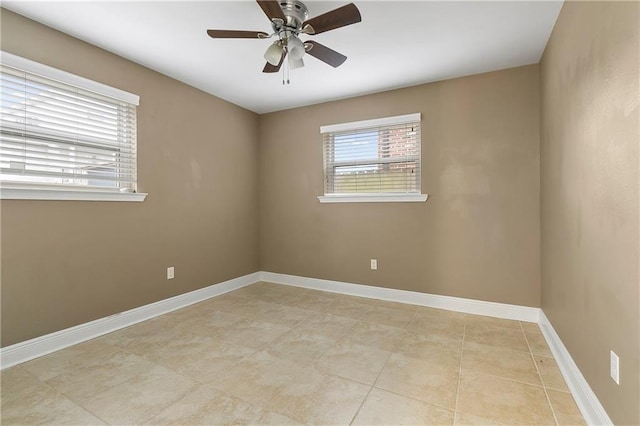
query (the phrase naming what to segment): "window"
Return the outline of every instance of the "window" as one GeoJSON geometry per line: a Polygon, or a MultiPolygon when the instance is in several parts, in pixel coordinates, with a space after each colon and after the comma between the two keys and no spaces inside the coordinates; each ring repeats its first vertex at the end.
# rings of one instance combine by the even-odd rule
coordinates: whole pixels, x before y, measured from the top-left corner
{"type": "Polygon", "coordinates": [[[0,62],[0,175],[2,198],[37,199],[63,199],[124,200],[141,201],[146,194],[136,194],[136,107],[139,101],[138,96],[107,86],[10,54],[2,52],[0,62]]]}
{"type": "Polygon", "coordinates": [[[420,193],[421,189],[420,169],[421,165],[421,142],[420,113],[350,123],[322,126],[324,161],[324,197],[319,197],[320,202],[369,201],[426,201],[426,196],[420,193]]]}

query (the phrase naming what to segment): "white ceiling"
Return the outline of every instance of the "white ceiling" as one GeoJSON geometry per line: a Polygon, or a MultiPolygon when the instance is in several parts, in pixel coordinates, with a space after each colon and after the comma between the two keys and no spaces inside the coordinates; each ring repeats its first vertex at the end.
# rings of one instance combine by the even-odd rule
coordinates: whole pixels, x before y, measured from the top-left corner
{"type": "MultiPolygon", "coordinates": [[[[269,21],[255,1],[78,1],[72,2],[3,0],[2,6],[255,112],[264,113],[385,90],[534,63],[539,61],[563,1],[409,1],[354,1],[362,14],[362,22],[304,39],[311,38],[349,57],[343,65],[335,69],[309,56],[305,56],[305,67],[290,71],[291,84],[282,86],[282,73],[266,74],[261,72],[265,62],[262,55],[272,41],[252,39],[212,39],[205,34],[207,29],[237,29],[271,32],[269,21]]],[[[306,1],[311,18],[349,2],[306,1]]]]}

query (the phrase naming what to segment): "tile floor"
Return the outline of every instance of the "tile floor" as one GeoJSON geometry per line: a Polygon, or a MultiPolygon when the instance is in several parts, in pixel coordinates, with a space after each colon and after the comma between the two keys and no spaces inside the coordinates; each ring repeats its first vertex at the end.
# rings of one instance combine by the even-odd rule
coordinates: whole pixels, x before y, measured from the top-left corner
{"type": "Polygon", "coordinates": [[[585,424],[537,325],[259,282],[244,288],[2,371],[1,416],[2,424],[117,424],[358,424],[470,425],[517,424],[579,425],[585,424]]]}

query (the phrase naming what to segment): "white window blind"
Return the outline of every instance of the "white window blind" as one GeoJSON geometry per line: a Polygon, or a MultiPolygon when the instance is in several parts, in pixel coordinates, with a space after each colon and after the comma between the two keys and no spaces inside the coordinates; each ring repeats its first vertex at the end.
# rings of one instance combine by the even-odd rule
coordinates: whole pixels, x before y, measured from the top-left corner
{"type": "Polygon", "coordinates": [[[118,192],[122,190],[136,191],[136,107],[139,97],[28,60],[3,53],[0,69],[0,179],[4,185],[11,184],[39,187],[91,188],[118,192]]]}
{"type": "Polygon", "coordinates": [[[325,194],[365,194],[380,193],[409,194],[420,193],[420,171],[421,147],[420,113],[407,115],[326,126],[322,126],[324,155],[325,194]]]}

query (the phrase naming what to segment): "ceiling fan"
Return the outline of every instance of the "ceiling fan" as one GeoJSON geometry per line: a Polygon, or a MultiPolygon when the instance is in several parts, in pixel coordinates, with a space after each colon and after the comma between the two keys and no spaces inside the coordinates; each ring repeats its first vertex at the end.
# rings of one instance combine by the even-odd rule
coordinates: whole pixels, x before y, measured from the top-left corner
{"type": "Polygon", "coordinates": [[[315,41],[309,41],[301,42],[299,34],[314,35],[356,23],[361,21],[361,14],[355,5],[351,3],[308,20],[308,9],[300,0],[257,0],[258,4],[271,22],[273,33],[269,34],[261,31],[221,30],[209,29],[206,33],[213,38],[248,38],[265,39],[276,36],[277,40],[267,48],[264,56],[267,62],[262,72],[274,73],[279,71],[287,55],[289,68],[292,69],[304,67],[303,57],[306,53],[336,68],[344,63],[347,57],[315,41]]]}

